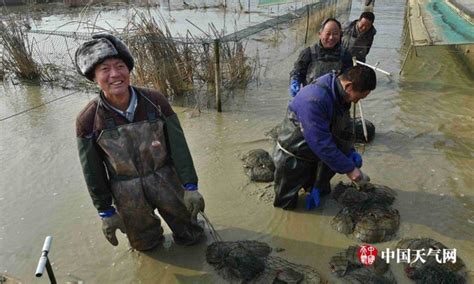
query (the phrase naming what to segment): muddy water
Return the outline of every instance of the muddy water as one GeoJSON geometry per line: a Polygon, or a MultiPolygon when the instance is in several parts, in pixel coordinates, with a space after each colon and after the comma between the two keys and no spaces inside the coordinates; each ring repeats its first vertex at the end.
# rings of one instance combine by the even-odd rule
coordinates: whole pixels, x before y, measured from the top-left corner
{"type": "MultiPolygon", "coordinates": [[[[205,244],[192,247],[179,247],[172,242],[169,229],[165,226],[166,241],[163,247],[147,254],[128,251],[126,238],[119,233],[119,247],[111,247],[102,235],[99,220],[85,188],[75,146],[74,121],[76,114],[94,94],[77,93],[11,118],[6,117],[49,101],[72,92],[29,86],[7,86],[0,93],[0,270],[20,278],[26,283],[48,283],[45,278],[38,282],[33,275],[45,236],[53,235],[53,243],[50,255],[59,283],[74,280],[83,280],[87,283],[222,283],[204,259],[205,244]]],[[[378,33],[367,63],[380,62],[380,67],[394,74],[392,79],[379,75],[377,90],[363,102],[365,116],[375,123],[377,131],[375,142],[365,148],[363,168],[375,182],[394,188],[399,195],[394,206],[400,211],[402,223],[396,240],[376,245],[381,250],[393,246],[399,238],[425,236],[436,238],[457,252],[471,270],[474,266],[474,198],[472,194],[474,162],[473,124],[474,120],[473,75],[468,74],[454,51],[447,48],[432,48],[418,49],[418,57],[413,57],[405,66],[403,75],[398,75],[403,55],[399,53],[403,19],[404,0],[378,0],[375,9],[378,33]]],[[[242,170],[238,156],[254,148],[272,149],[263,134],[282,119],[288,99],[287,91],[288,73],[304,39],[301,28],[295,26],[284,29],[285,37],[276,43],[266,40],[257,42],[263,68],[259,82],[246,91],[225,96],[224,112],[219,114],[204,108],[199,116],[193,115],[190,108],[176,107],[191,148],[200,179],[200,189],[206,200],[206,213],[224,240],[252,239],[268,242],[272,246],[286,249],[278,255],[294,262],[314,266],[326,279],[333,280],[327,267],[330,256],[349,245],[357,244],[355,240],[335,232],[329,222],[339,209],[333,200],[325,199],[321,210],[305,212],[301,202],[296,210],[290,212],[273,208],[265,193],[266,184],[249,184],[242,170]]],[[[393,265],[399,283],[408,283],[399,266],[393,265]]],[[[360,14],[360,2],[353,2],[350,19],[360,14]]],[[[259,38],[268,39],[274,36],[269,31],[259,38]]]]}

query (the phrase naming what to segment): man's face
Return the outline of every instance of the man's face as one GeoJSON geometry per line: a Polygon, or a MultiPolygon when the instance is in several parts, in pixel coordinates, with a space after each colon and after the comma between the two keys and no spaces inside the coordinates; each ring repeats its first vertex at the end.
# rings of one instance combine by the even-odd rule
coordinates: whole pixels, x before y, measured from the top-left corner
{"type": "Polygon", "coordinates": [[[365,98],[366,97],[370,94],[370,91],[365,91],[361,92],[359,91],[355,91],[353,88],[353,84],[350,82],[344,86],[344,89],[346,93],[346,100],[350,102],[356,103],[360,100],[365,98]]]}
{"type": "Polygon", "coordinates": [[[358,21],[357,25],[359,32],[364,33],[364,32],[369,30],[372,26],[372,22],[365,18],[363,18],[358,21]]]}
{"type": "Polygon", "coordinates": [[[332,48],[340,41],[341,37],[341,32],[337,23],[333,21],[329,21],[324,27],[322,31],[319,33],[319,37],[322,44],[324,48],[332,48]]]}
{"type": "Polygon", "coordinates": [[[114,58],[109,58],[102,63],[96,66],[94,75],[94,80],[105,94],[106,98],[112,98],[115,96],[119,96],[123,95],[128,94],[128,88],[130,84],[130,73],[128,67],[122,59],[114,58]]]}

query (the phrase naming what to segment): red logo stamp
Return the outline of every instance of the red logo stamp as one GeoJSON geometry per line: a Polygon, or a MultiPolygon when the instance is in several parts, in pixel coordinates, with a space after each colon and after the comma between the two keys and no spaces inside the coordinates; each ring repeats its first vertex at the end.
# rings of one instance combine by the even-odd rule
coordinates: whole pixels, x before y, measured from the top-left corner
{"type": "Polygon", "coordinates": [[[376,247],[369,245],[361,245],[357,253],[359,259],[361,263],[367,266],[369,266],[373,264],[377,255],[378,251],[377,251],[376,247]]]}

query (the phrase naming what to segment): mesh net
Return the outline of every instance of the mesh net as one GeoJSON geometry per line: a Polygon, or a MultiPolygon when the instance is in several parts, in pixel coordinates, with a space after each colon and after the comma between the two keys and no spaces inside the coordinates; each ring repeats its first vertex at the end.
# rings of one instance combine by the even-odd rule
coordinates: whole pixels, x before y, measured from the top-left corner
{"type": "Polygon", "coordinates": [[[360,261],[357,254],[360,247],[356,246],[350,246],[344,251],[337,254],[331,258],[330,263],[331,270],[337,277],[342,279],[344,283],[395,283],[394,277],[387,263],[378,256],[376,256],[374,263],[370,266],[364,266],[360,261]]]}
{"type": "Polygon", "coordinates": [[[442,258],[443,250],[449,249],[444,244],[430,238],[416,238],[414,239],[402,239],[396,246],[398,249],[409,250],[414,253],[409,254],[409,264],[405,262],[405,273],[409,278],[418,280],[421,283],[465,283],[465,264],[457,255],[455,262],[447,261],[444,263],[440,263],[436,258],[436,252],[439,252],[438,258],[442,258]],[[420,259],[416,260],[417,255],[414,251],[421,251],[426,254],[422,257],[423,261],[420,259]],[[429,255],[430,249],[432,253],[429,255]],[[437,282],[433,280],[437,278],[437,282]]]}
{"type": "Polygon", "coordinates": [[[353,234],[360,241],[372,243],[385,241],[390,239],[398,230],[400,223],[400,216],[398,210],[389,207],[395,199],[395,192],[391,189],[384,186],[372,184],[366,187],[359,189],[350,184],[345,184],[341,182],[334,188],[333,196],[338,202],[344,206],[331,222],[332,227],[339,232],[346,234],[353,234]]]}
{"type": "Polygon", "coordinates": [[[226,281],[233,282],[239,282],[244,281],[247,283],[320,283],[321,279],[316,270],[309,266],[295,264],[279,257],[270,256],[271,250],[267,243],[245,240],[247,241],[237,241],[229,242],[217,241],[208,246],[206,254],[206,259],[226,281]]]}

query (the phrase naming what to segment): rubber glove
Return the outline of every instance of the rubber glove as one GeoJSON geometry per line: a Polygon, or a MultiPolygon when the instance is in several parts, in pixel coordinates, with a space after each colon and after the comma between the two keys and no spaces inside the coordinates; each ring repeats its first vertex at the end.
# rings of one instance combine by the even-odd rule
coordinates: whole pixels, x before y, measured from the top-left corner
{"type": "Polygon", "coordinates": [[[300,82],[298,80],[294,79],[292,79],[290,83],[290,93],[291,97],[295,97],[298,92],[299,92],[300,88],[300,82]]]}
{"type": "Polygon", "coordinates": [[[363,160],[361,155],[357,152],[355,151],[351,151],[351,152],[348,156],[348,158],[352,159],[352,160],[357,168],[361,168],[363,164],[363,160]]]}
{"type": "Polygon", "coordinates": [[[318,188],[314,187],[310,190],[312,191],[305,197],[305,206],[306,210],[311,210],[320,206],[321,201],[320,198],[320,191],[318,188]]]}
{"type": "Polygon", "coordinates": [[[99,213],[102,219],[102,229],[103,233],[106,238],[113,246],[117,246],[118,245],[118,241],[116,235],[116,230],[119,229],[122,233],[126,233],[125,225],[124,225],[123,221],[120,216],[116,213],[114,208],[109,210],[100,212],[99,213]]]}
{"type": "Polygon", "coordinates": [[[204,211],[205,205],[204,200],[201,194],[197,191],[198,189],[197,185],[189,183],[184,185],[185,190],[184,195],[184,203],[186,207],[191,214],[192,219],[195,220],[197,219],[197,215],[200,211],[204,211]]]}

